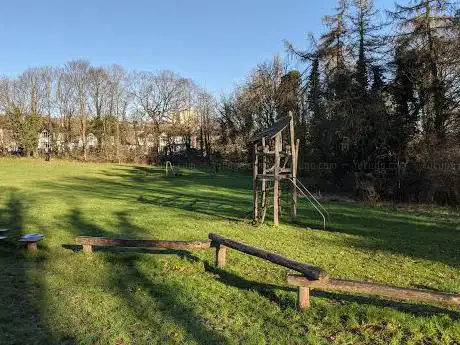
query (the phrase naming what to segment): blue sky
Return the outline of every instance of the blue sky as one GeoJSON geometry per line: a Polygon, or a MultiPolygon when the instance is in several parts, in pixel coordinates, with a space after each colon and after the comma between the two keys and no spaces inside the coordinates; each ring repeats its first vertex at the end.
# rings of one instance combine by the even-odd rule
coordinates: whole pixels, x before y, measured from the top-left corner
{"type": "MultiPolygon", "coordinates": [[[[93,65],[119,64],[130,70],[154,70],[169,69],[194,80],[200,85],[217,94],[230,91],[235,84],[240,81],[259,63],[278,53],[284,56],[283,40],[288,39],[300,47],[306,47],[306,36],[308,32],[319,33],[323,30],[321,16],[332,13],[336,0],[286,0],[282,1],[266,0],[166,0],[162,1],[144,0],[39,0],[3,0],[0,9],[0,74],[15,76],[30,66],[45,65],[58,66],[71,59],[82,58],[89,60],[93,65]]],[[[375,0],[376,6],[391,8],[394,2],[390,0],[375,0]]]]}

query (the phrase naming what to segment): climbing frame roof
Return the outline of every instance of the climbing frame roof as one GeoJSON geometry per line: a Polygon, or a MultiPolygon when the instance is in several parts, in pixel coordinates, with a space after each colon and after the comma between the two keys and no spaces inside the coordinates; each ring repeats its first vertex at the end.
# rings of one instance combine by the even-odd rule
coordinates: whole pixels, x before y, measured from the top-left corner
{"type": "Polygon", "coordinates": [[[287,116],[282,118],[277,121],[270,127],[266,129],[256,132],[252,138],[250,140],[251,142],[255,142],[261,140],[264,136],[266,139],[270,139],[274,138],[274,137],[288,126],[291,120],[291,116],[287,116]]]}

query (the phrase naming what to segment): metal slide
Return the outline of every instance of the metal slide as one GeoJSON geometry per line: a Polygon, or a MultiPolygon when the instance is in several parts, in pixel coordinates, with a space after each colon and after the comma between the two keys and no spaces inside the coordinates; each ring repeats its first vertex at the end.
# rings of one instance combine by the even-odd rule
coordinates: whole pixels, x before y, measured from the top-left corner
{"type": "Polygon", "coordinates": [[[321,215],[323,219],[323,228],[326,229],[326,218],[325,213],[327,216],[328,220],[330,220],[330,217],[328,212],[324,207],[314,196],[302,183],[299,179],[295,178],[288,178],[288,179],[292,184],[296,186],[297,190],[300,192],[302,196],[304,196],[321,215]]]}
{"type": "Polygon", "coordinates": [[[165,175],[168,176],[168,168],[169,166],[169,170],[172,172],[173,176],[178,176],[179,174],[177,170],[172,164],[170,161],[166,161],[165,168],[165,175]]]}

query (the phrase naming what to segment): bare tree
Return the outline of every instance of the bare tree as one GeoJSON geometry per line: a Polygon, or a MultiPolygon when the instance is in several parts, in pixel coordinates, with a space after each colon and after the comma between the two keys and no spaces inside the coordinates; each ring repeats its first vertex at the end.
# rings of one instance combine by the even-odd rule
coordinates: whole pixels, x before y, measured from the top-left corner
{"type": "Polygon", "coordinates": [[[57,71],[56,101],[59,117],[59,123],[64,135],[64,148],[66,151],[69,147],[68,145],[72,140],[72,122],[77,113],[77,98],[76,91],[66,68],[62,68],[57,71]]]}
{"type": "Polygon", "coordinates": [[[104,151],[107,154],[106,144],[108,133],[108,123],[107,119],[109,115],[106,109],[109,101],[109,76],[103,68],[99,67],[90,67],[88,71],[88,80],[89,112],[93,115],[92,128],[98,139],[98,144],[100,152],[104,151]]]}
{"type": "Polygon", "coordinates": [[[203,90],[198,93],[197,106],[197,110],[199,122],[200,132],[200,148],[204,155],[209,159],[212,150],[211,143],[211,134],[213,133],[215,120],[217,111],[217,106],[215,98],[209,93],[203,90]]]}
{"type": "Polygon", "coordinates": [[[80,134],[83,147],[83,159],[87,160],[88,151],[87,140],[88,118],[88,79],[90,67],[89,62],[82,60],[74,60],[67,63],[65,67],[66,73],[72,88],[74,92],[80,124],[80,134]]]}
{"type": "Polygon", "coordinates": [[[160,132],[160,125],[172,120],[173,115],[185,109],[187,105],[189,81],[170,71],[163,71],[158,74],[154,74],[149,72],[142,72],[134,74],[131,92],[134,99],[134,107],[136,112],[140,112],[149,117],[154,127],[155,132],[156,146],[158,146],[158,136],[160,132]]]}
{"type": "Polygon", "coordinates": [[[121,145],[121,125],[124,126],[127,120],[127,112],[129,104],[131,100],[131,95],[129,92],[129,77],[125,70],[120,65],[113,65],[108,67],[106,71],[109,79],[108,102],[108,113],[115,118],[116,124],[115,136],[116,156],[119,163],[121,163],[120,147],[121,145]]]}

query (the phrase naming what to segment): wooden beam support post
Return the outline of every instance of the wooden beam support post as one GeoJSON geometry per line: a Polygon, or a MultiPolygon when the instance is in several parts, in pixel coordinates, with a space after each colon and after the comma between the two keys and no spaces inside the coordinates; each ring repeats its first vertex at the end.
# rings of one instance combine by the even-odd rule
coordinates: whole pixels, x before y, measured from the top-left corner
{"type": "Polygon", "coordinates": [[[258,183],[257,179],[258,171],[258,163],[257,146],[257,142],[254,146],[253,165],[253,219],[256,223],[258,220],[258,183]]]}
{"type": "Polygon", "coordinates": [[[273,218],[274,226],[279,226],[279,185],[280,177],[279,179],[280,163],[281,140],[281,133],[278,133],[275,138],[275,155],[274,172],[273,199],[274,197],[273,204],[273,218]]]}
{"type": "Polygon", "coordinates": [[[219,244],[219,245],[216,246],[216,265],[218,268],[222,268],[225,267],[226,263],[226,259],[227,247],[219,244]]]}
{"type": "Polygon", "coordinates": [[[292,159],[291,164],[291,171],[293,184],[292,189],[291,216],[295,217],[297,214],[297,183],[296,179],[297,175],[297,158],[296,153],[297,149],[295,139],[294,119],[291,112],[289,112],[290,120],[290,142],[292,159]]]}
{"type": "Polygon", "coordinates": [[[298,286],[297,289],[297,305],[300,310],[304,310],[310,307],[310,290],[308,287],[298,286]]]}
{"type": "Polygon", "coordinates": [[[38,242],[27,242],[26,247],[27,251],[33,252],[37,251],[38,248],[37,243],[38,242]]]}
{"type": "Polygon", "coordinates": [[[87,254],[89,254],[93,252],[92,247],[92,245],[87,244],[83,244],[82,247],[83,252],[87,254]]]}
{"type": "MultiPolygon", "coordinates": [[[[262,179],[262,190],[261,211],[261,223],[263,224],[265,220],[266,212],[266,179],[262,179]]],[[[264,176],[267,172],[267,156],[263,154],[262,159],[262,173],[264,176]]],[[[262,139],[263,153],[267,153],[269,150],[269,148],[270,147],[266,146],[265,137],[262,137],[262,139]]]]}

